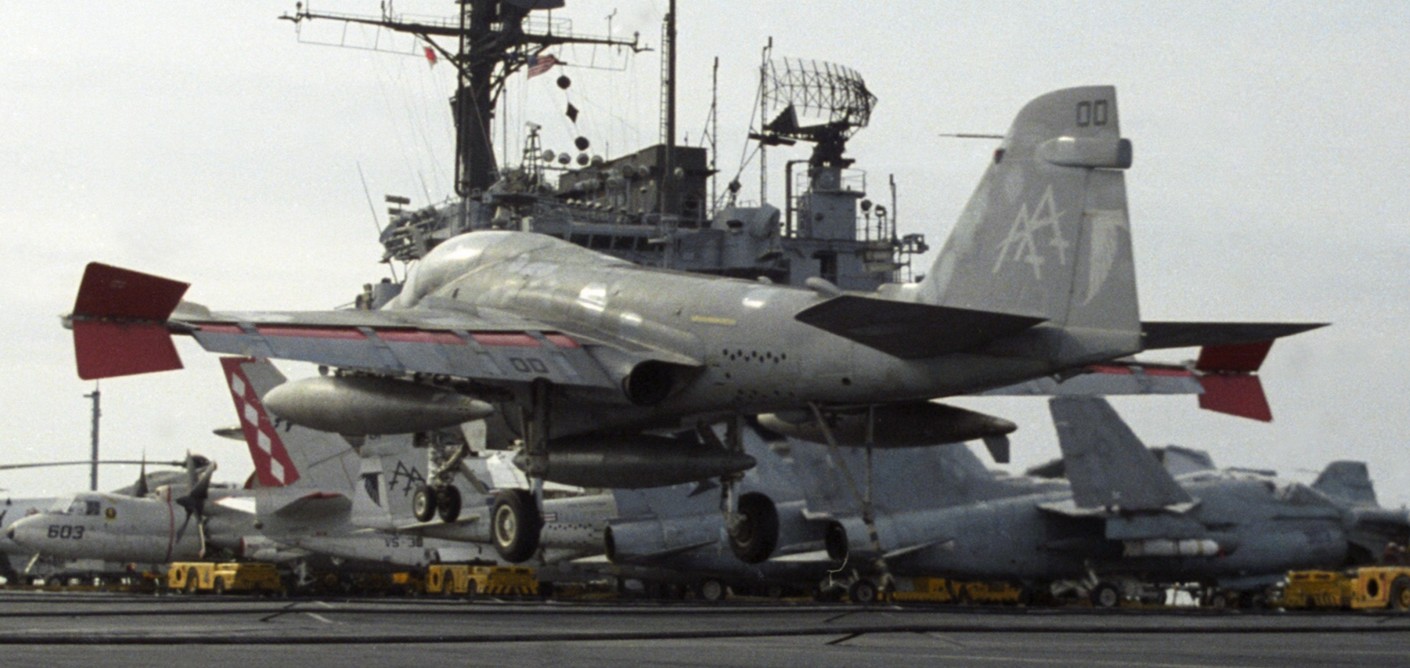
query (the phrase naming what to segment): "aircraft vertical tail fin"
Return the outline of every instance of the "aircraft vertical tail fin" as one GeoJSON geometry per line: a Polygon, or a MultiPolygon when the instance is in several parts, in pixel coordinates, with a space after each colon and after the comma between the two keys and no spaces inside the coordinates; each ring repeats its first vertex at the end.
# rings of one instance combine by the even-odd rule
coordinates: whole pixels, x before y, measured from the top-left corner
{"type": "Polygon", "coordinates": [[[1349,461],[1336,461],[1329,464],[1317,478],[1312,487],[1336,499],[1358,506],[1379,506],[1370,476],[1365,462],[1349,461]]]}
{"type": "Polygon", "coordinates": [[[1172,505],[1192,502],[1191,498],[1136,436],[1105,399],[1094,397],[1056,397],[1050,400],[1050,407],[1063,455],[1066,474],[1071,483],[1075,504],[1080,507],[1115,507],[1124,510],[1158,510],[1172,505]]]}
{"type": "Polygon", "coordinates": [[[1107,359],[1140,351],[1141,332],[1123,172],[1132,163],[1131,143],[1120,135],[1114,87],[1094,86],[1059,90],[1032,100],[1018,115],[931,270],[918,289],[918,301],[942,306],[1041,318],[1069,333],[1047,347],[1048,355],[1065,365],[1080,360],[1107,359]]]}
{"type": "Polygon", "coordinates": [[[270,390],[287,380],[269,361],[250,358],[222,357],[221,362],[245,439],[255,466],[255,476],[260,487],[296,487],[344,492],[350,490],[357,475],[357,458],[348,443],[337,435],[297,426],[279,419],[264,408],[263,398],[270,390]]]}
{"type": "Polygon", "coordinates": [[[418,486],[426,482],[422,472],[426,461],[425,452],[412,447],[412,434],[383,437],[371,452],[365,444],[358,458],[358,482],[353,491],[353,523],[363,527],[389,529],[416,522],[412,506],[412,496],[418,486]]]}

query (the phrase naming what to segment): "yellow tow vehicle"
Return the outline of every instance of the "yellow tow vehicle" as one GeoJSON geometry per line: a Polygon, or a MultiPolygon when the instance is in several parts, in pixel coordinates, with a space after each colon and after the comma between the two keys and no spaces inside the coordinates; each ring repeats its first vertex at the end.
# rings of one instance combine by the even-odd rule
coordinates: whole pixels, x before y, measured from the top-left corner
{"type": "Polygon", "coordinates": [[[426,594],[461,595],[471,597],[481,594],[511,596],[538,596],[539,586],[534,568],[461,564],[432,564],[427,569],[425,580],[426,594]]]}
{"type": "Polygon", "coordinates": [[[166,583],[168,590],[192,594],[202,591],[209,591],[217,595],[229,592],[253,592],[282,593],[285,587],[274,564],[253,562],[249,563],[229,562],[216,563],[208,562],[174,562],[168,566],[166,583]]]}
{"type": "Polygon", "coordinates": [[[1390,609],[1401,612],[1410,611],[1410,566],[1365,566],[1343,572],[1329,571],[1294,571],[1289,573],[1281,598],[1281,606],[1290,609],[1315,608],[1334,608],[1355,610],[1390,609]]]}
{"type": "Polygon", "coordinates": [[[929,602],[973,604],[1007,604],[1014,605],[1024,602],[1024,590],[1007,582],[965,581],[934,577],[913,577],[911,578],[897,578],[896,589],[890,594],[891,600],[899,602],[929,602]]]}

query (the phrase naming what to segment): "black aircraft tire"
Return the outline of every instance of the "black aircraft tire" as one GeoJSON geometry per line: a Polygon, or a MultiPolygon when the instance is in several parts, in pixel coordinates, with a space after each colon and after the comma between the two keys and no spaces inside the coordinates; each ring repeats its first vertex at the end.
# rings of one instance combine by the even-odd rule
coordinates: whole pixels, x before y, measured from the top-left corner
{"type": "Polygon", "coordinates": [[[436,502],[436,513],[443,522],[450,523],[455,522],[459,517],[462,507],[462,498],[459,489],[453,486],[448,486],[438,491],[436,502]]]}
{"type": "Polygon", "coordinates": [[[492,517],[492,534],[496,549],[502,558],[512,563],[521,563],[529,559],[539,548],[543,520],[533,496],[528,490],[518,489],[501,490],[496,494],[492,517]]]}
{"type": "Polygon", "coordinates": [[[1220,590],[1212,594],[1210,600],[1210,607],[1217,609],[1229,609],[1237,607],[1239,603],[1239,595],[1235,592],[1220,590]]]}
{"type": "Polygon", "coordinates": [[[777,546],[779,531],[779,520],[776,506],[767,496],[751,491],[740,498],[738,511],[741,516],[739,522],[733,530],[729,532],[730,546],[735,555],[742,561],[749,564],[755,564],[767,561],[777,546]]]}
{"type": "Polygon", "coordinates": [[[854,603],[864,605],[869,605],[877,601],[877,589],[874,583],[870,579],[862,578],[851,584],[848,590],[849,599],[854,603]]]}
{"type": "Polygon", "coordinates": [[[1091,602],[1093,607],[1098,608],[1114,608],[1119,606],[1121,599],[1120,589],[1115,584],[1107,582],[1103,582],[1094,587],[1091,593],[1091,602]]]}
{"type": "Polygon", "coordinates": [[[719,580],[712,577],[701,582],[698,586],[698,594],[701,599],[710,602],[718,602],[722,600],[726,597],[726,586],[719,580]]]}
{"type": "Polygon", "coordinates": [[[1390,606],[1394,611],[1405,612],[1410,611],[1410,577],[1402,575],[1394,579],[1390,588],[1390,606]]]}
{"type": "Polygon", "coordinates": [[[419,485],[413,496],[413,513],[417,520],[421,522],[427,522],[433,519],[437,510],[437,495],[434,489],[424,485],[419,485]]]}

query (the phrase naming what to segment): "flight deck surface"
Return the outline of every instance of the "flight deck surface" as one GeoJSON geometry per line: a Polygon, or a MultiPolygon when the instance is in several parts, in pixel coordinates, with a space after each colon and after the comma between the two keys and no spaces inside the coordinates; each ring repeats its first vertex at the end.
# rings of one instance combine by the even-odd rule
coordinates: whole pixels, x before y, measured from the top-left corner
{"type": "Polygon", "coordinates": [[[0,639],[7,664],[59,666],[144,666],[189,661],[194,650],[206,665],[260,664],[297,666],[535,664],[571,660],[572,665],[775,666],[850,666],[903,661],[935,665],[1021,665],[1254,666],[1409,665],[1410,615],[1173,610],[1114,610],[872,606],[801,603],[527,603],[433,599],[256,599],[3,591],[0,595],[0,639]]]}

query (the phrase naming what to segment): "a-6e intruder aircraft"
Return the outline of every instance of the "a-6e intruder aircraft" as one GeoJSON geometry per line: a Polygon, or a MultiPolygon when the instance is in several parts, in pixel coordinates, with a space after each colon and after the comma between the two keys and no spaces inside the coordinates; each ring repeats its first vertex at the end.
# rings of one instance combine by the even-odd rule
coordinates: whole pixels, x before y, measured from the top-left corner
{"type": "MultiPolygon", "coordinates": [[[[733,480],[752,464],[735,436],[741,415],[760,414],[777,430],[815,425],[843,444],[886,446],[891,434],[923,434],[924,442],[939,443],[1003,435],[1016,429],[1013,422],[930,401],[1045,376],[1154,348],[1263,341],[1313,326],[1140,322],[1123,173],[1131,164],[1131,143],[1120,136],[1114,87],[1095,86],[1059,90],[1034,99],[1019,113],[929,274],[918,284],[888,285],[871,294],[844,293],[823,279],[799,288],[641,267],[544,235],[503,231],[472,232],[446,241],[420,261],[399,296],[379,311],[219,312],[181,301],[188,284],[95,263],[89,265],[71,316],[80,377],[99,378],[181,367],[169,334],[189,334],[208,351],[306,361],[337,369],[332,375],[289,383],[269,395],[266,407],[290,422],[347,435],[430,431],[499,413],[523,441],[523,466],[532,479],[602,487],[642,487],[722,476],[723,504],[731,531],[743,532],[748,518],[735,514],[733,480]],[[735,425],[722,444],[701,425],[724,418],[735,425]],[[682,429],[695,431],[687,438],[664,435],[682,429]]],[[[542,517],[536,498],[527,492],[499,528],[514,532],[507,556],[518,561],[533,554],[542,517]]],[[[438,475],[420,505],[454,519],[460,501],[438,475]]]]}

